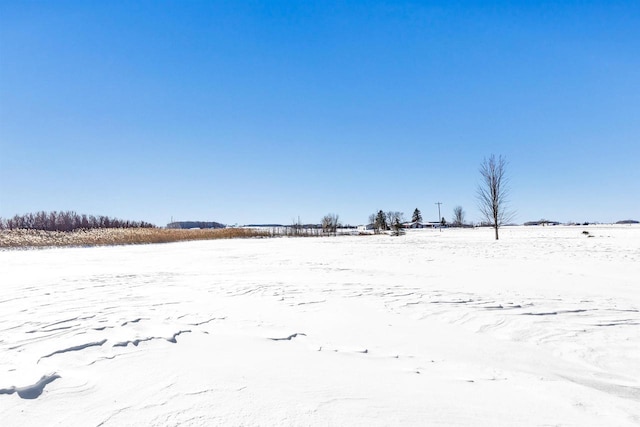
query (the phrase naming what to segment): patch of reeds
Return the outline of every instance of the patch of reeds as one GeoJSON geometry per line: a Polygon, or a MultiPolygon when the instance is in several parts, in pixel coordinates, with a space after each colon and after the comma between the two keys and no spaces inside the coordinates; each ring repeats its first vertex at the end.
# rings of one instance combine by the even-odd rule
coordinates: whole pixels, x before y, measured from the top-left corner
{"type": "Polygon", "coordinates": [[[99,229],[79,230],[68,232],[63,232],[36,230],[0,230],[0,248],[60,247],[81,246],[96,246],[142,244],[163,243],[186,241],[242,238],[269,237],[270,233],[263,230],[247,228],[200,229],[194,230],[147,228],[137,228],[121,229],[99,229]]]}

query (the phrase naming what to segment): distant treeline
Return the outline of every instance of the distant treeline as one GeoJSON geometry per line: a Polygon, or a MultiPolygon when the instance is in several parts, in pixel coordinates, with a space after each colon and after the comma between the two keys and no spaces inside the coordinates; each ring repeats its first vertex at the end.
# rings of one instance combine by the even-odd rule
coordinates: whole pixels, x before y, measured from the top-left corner
{"type": "Polygon", "coordinates": [[[227,227],[223,224],[215,222],[195,221],[181,221],[179,222],[172,222],[167,224],[167,228],[172,229],[211,229],[223,228],[227,227]]]}
{"type": "Polygon", "coordinates": [[[142,221],[131,221],[118,219],[105,216],[98,216],[82,214],[82,215],[72,211],[59,212],[55,211],[51,212],[42,212],[30,213],[22,215],[17,215],[9,219],[0,218],[0,229],[6,229],[10,230],[21,229],[26,229],[52,231],[71,231],[83,229],[112,228],[155,228],[155,225],[142,221]]]}

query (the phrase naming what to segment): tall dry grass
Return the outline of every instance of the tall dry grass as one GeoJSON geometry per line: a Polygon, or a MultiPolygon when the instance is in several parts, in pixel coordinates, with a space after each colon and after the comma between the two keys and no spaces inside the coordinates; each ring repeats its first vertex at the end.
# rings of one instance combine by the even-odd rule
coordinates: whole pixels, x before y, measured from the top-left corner
{"type": "Polygon", "coordinates": [[[261,230],[246,228],[207,229],[193,230],[170,229],[140,228],[136,229],[101,229],[79,230],[71,232],[64,232],[33,230],[0,230],[0,248],[60,247],[79,246],[96,246],[142,244],[163,243],[185,241],[223,239],[263,237],[270,237],[269,233],[261,230]]]}

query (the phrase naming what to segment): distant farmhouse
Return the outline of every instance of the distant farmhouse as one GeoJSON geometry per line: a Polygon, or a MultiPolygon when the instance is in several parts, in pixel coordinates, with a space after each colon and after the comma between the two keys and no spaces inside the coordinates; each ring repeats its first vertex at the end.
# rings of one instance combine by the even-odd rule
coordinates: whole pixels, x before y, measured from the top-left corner
{"type": "Polygon", "coordinates": [[[540,225],[545,226],[552,225],[550,226],[560,225],[560,222],[547,220],[545,219],[540,219],[542,220],[525,222],[524,225],[527,226],[538,226],[540,225]]]}
{"type": "MultiPolygon", "coordinates": [[[[406,222],[402,224],[403,228],[408,229],[436,228],[441,226],[441,223],[437,222],[406,222]]],[[[371,223],[366,225],[360,225],[356,228],[358,232],[366,232],[375,230],[375,225],[371,223]]]]}
{"type": "Polygon", "coordinates": [[[359,225],[357,226],[357,230],[358,232],[373,231],[375,228],[373,224],[371,222],[370,224],[364,225],[359,225]]]}
{"type": "Polygon", "coordinates": [[[439,222],[405,222],[407,223],[403,223],[403,227],[409,229],[415,229],[432,228],[436,228],[441,226],[442,224],[439,222]]]}

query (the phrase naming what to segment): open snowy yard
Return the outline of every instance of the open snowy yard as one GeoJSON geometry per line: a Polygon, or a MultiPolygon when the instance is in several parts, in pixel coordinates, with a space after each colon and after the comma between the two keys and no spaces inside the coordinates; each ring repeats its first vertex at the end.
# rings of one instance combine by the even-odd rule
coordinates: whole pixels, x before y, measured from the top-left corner
{"type": "Polygon", "coordinates": [[[0,426],[334,425],[640,425],[640,226],[588,227],[505,227],[496,243],[490,229],[415,230],[399,238],[384,236],[223,240],[139,246],[0,251],[0,426]]]}

